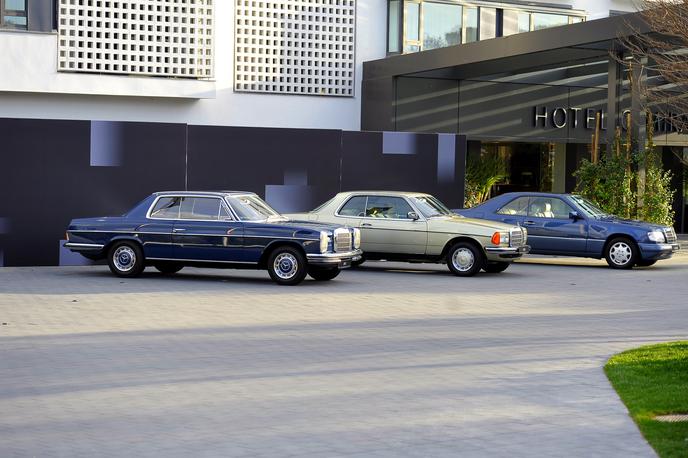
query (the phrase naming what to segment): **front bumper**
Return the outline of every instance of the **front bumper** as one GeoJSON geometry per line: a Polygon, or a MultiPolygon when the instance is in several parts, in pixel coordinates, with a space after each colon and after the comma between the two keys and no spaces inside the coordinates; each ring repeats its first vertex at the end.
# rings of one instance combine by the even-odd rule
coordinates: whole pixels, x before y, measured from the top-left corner
{"type": "Polygon", "coordinates": [[[490,260],[517,259],[530,252],[531,247],[528,245],[524,245],[517,247],[484,247],[487,254],[487,258],[490,260]]]}
{"type": "Polygon", "coordinates": [[[678,243],[668,244],[670,243],[641,243],[640,246],[641,258],[644,260],[659,260],[671,258],[674,253],[680,250],[680,247],[678,243]]]}
{"type": "Polygon", "coordinates": [[[307,254],[308,265],[321,265],[342,268],[346,268],[350,267],[352,262],[359,261],[362,257],[362,250],[358,249],[347,252],[340,252],[317,254],[307,254]]]}

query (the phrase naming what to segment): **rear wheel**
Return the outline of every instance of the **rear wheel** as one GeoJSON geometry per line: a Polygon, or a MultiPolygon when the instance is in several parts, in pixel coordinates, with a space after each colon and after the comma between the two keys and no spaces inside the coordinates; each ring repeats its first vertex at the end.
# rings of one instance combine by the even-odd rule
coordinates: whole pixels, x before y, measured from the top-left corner
{"type": "Polygon", "coordinates": [[[143,253],[139,245],[133,242],[128,242],[124,241],[115,243],[110,249],[108,253],[108,264],[112,273],[121,277],[135,277],[141,274],[145,267],[144,258],[143,253]]]}
{"type": "Polygon", "coordinates": [[[609,266],[616,269],[631,269],[636,262],[638,255],[638,250],[633,242],[623,236],[612,240],[607,245],[605,251],[605,258],[609,266]]]}
{"type": "Polygon", "coordinates": [[[483,256],[482,252],[475,244],[467,242],[459,242],[452,246],[448,251],[446,260],[450,271],[458,276],[473,276],[479,272],[483,265],[483,256]]]}
{"type": "Polygon", "coordinates": [[[507,269],[510,265],[512,263],[504,262],[486,262],[485,266],[483,268],[484,271],[488,273],[498,273],[502,272],[507,269]]]}
{"type": "Polygon", "coordinates": [[[640,267],[648,267],[653,265],[658,261],[656,260],[640,260],[636,262],[636,265],[640,267]]]}
{"type": "Polygon", "coordinates": [[[273,281],[281,285],[285,285],[289,286],[298,284],[303,281],[307,273],[307,265],[305,257],[298,249],[288,246],[282,246],[275,249],[268,258],[267,267],[268,272],[273,281]]]}
{"type": "Polygon", "coordinates": [[[312,277],[315,281],[328,281],[333,279],[338,276],[341,271],[338,267],[333,268],[309,267],[308,270],[308,275],[312,277]]]}
{"type": "Polygon", "coordinates": [[[184,267],[182,264],[174,263],[157,263],[153,265],[157,270],[163,274],[173,274],[179,272],[184,267]]]}

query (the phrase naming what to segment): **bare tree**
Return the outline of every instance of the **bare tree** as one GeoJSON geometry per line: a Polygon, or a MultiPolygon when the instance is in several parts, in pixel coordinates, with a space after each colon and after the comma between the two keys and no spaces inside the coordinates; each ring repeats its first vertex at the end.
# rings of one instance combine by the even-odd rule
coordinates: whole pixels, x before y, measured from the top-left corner
{"type": "MultiPolygon", "coordinates": [[[[635,33],[619,39],[626,50],[621,61],[628,70],[630,75],[637,75],[630,79],[631,86],[642,93],[645,112],[654,113],[655,122],[666,129],[682,133],[688,133],[688,0],[645,0],[640,4],[641,15],[646,27],[642,27],[652,32],[642,32],[637,25],[628,25],[635,33]]],[[[684,165],[688,166],[688,161],[679,156],[684,165]]]]}

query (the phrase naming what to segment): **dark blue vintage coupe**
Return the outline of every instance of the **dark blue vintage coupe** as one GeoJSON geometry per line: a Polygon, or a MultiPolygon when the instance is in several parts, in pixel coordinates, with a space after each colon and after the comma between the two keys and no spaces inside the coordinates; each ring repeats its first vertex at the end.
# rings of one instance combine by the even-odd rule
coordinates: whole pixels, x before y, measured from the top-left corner
{"type": "Polygon", "coordinates": [[[359,229],[311,222],[291,221],[279,214],[255,194],[246,192],[156,192],[148,197],[123,216],[75,219],[69,225],[65,247],[92,260],[106,259],[111,271],[117,276],[132,277],[139,275],[146,266],[152,266],[164,274],[174,274],[185,266],[265,269],[277,284],[294,285],[300,283],[307,274],[316,280],[332,280],[342,270],[361,258],[359,229]]]}
{"type": "Polygon", "coordinates": [[[605,213],[594,204],[581,196],[568,194],[534,193],[515,192],[501,195],[487,201],[473,208],[454,211],[462,215],[520,225],[527,228],[531,253],[540,254],[588,257],[600,259],[604,257],[611,268],[628,269],[634,266],[651,266],[658,260],[670,258],[679,248],[676,235],[673,228],[644,222],[624,219],[605,213]]]}

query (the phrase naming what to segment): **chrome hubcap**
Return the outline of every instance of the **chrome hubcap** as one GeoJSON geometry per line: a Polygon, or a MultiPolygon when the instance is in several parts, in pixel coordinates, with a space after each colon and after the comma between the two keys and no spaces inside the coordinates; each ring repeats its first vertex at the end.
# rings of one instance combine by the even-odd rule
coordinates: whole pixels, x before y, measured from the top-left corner
{"type": "Polygon", "coordinates": [[[276,275],[282,279],[287,280],[293,278],[296,274],[298,270],[298,262],[295,256],[289,253],[282,253],[277,256],[274,261],[273,266],[276,275]]]}
{"type": "Polygon", "coordinates": [[[121,246],[114,252],[113,257],[113,261],[116,268],[121,271],[124,272],[130,271],[134,266],[136,262],[136,255],[133,249],[127,246],[121,246]]]}
{"type": "Polygon", "coordinates": [[[609,253],[611,261],[617,265],[623,265],[627,264],[630,260],[632,256],[632,252],[631,247],[626,243],[622,242],[618,242],[611,246],[609,253]]]}
{"type": "Polygon", "coordinates": [[[452,263],[454,268],[459,271],[464,272],[470,270],[473,266],[475,262],[475,257],[472,251],[466,248],[460,248],[453,252],[452,259],[452,263]]]}

